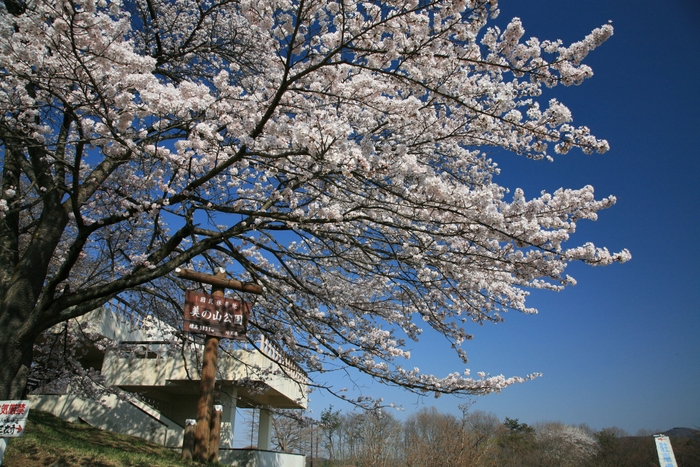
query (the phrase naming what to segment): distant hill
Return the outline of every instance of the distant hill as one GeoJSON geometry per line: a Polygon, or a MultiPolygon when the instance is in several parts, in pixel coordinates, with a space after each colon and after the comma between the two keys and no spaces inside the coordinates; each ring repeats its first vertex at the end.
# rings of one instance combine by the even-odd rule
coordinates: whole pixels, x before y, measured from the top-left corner
{"type": "Polygon", "coordinates": [[[671,437],[680,438],[689,438],[700,439],[700,430],[694,430],[689,428],[681,427],[676,427],[661,434],[671,437]]]}

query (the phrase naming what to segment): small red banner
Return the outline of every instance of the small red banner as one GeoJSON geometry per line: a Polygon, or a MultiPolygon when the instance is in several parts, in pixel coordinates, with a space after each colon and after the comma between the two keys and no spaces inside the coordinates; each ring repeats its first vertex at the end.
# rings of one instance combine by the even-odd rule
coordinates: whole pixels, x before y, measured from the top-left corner
{"type": "Polygon", "coordinates": [[[233,339],[245,339],[248,319],[251,306],[248,302],[225,297],[215,297],[210,294],[188,290],[185,297],[184,322],[184,330],[188,332],[233,339]]]}

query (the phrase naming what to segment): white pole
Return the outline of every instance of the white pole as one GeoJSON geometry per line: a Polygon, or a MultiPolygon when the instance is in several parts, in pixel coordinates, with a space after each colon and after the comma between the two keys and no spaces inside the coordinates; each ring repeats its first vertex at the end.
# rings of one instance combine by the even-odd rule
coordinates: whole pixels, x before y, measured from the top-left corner
{"type": "Polygon", "coordinates": [[[5,452],[6,446],[6,441],[4,438],[0,438],[0,466],[2,466],[2,460],[5,452]]]}

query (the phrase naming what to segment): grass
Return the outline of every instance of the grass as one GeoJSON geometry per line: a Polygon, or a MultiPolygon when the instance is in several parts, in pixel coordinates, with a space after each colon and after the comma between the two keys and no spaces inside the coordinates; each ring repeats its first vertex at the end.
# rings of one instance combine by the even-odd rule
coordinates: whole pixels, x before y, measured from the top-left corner
{"type": "Polygon", "coordinates": [[[24,436],[7,439],[7,448],[2,465],[8,467],[159,467],[191,467],[204,465],[189,461],[181,461],[179,450],[172,450],[135,437],[103,431],[81,423],[69,423],[47,413],[32,410],[29,415],[24,436]]]}

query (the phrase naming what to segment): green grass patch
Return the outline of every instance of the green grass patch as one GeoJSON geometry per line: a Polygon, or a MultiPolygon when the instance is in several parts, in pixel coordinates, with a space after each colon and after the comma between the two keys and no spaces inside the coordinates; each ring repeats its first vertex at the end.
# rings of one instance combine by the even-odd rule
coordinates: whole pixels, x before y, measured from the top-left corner
{"type": "Polygon", "coordinates": [[[69,423],[47,413],[31,410],[24,435],[20,437],[7,439],[7,448],[3,461],[3,467],[128,467],[184,467],[203,465],[190,461],[181,461],[179,452],[151,443],[140,438],[103,431],[82,423],[69,423]]]}

